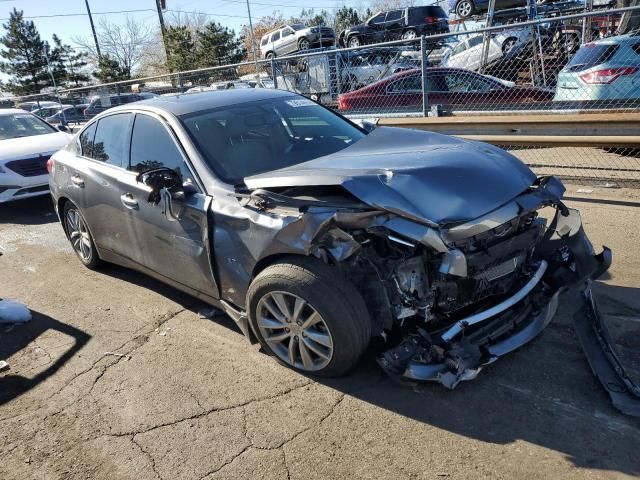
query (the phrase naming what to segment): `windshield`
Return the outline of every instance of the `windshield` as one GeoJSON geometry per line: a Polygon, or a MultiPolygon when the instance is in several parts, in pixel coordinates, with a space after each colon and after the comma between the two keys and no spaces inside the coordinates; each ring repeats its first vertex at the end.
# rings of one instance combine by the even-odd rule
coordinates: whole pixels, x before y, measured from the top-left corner
{"type": "Polygon", "coordinates": [[[53,133],[57,131],[48,124],[33,115],[25,113],[26,114],[20,114],[0,115],[0,140],[6,140],[15,138],[33,136],[53,133]]]}
{"type": "Polygon", "coordinates": [[[224,182],[240,185],[245,177],[302,163],[312,159],[337,152],[356,142],[365,136],[364,132],[338,115],[306,98],[293,96],[235,105],[216,109],[191,113],[180,118],[189,134],[212,169],[224,182]]]}
{"type": "Polygon", "coordinates": [[[573,72],[581,71],[609,61],[618,49],[618,45],[611,45],[590,43],[581,47],[565,68],[565,70],[573,72]]]}

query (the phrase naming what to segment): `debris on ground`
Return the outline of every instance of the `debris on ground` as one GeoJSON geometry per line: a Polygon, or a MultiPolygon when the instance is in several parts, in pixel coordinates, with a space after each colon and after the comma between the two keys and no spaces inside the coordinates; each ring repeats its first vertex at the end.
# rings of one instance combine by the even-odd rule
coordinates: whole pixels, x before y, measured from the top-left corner
{"type": "Polygon", "coordinates": [[[21,303],[11,299],[2,299],[0,302],[0,323],[24,323],[30,321],[32,317],[28,308],[21,303]]]}
{"type": "Polygon", "coordinates": [[[0,360],[0,372],[1,372],[10,368],[9,363],[3,360],[0,360]]]}
{"type": "Polygon", "coordinates": [[[594,191],[593,189],[580,188],[575,192],[579,193],[583,193],[588,194],[595,192],[594,191]]]}
{"type": "Polygon", "coordinates": [[[130,355],[113,352],[105,352],[104,355],[107,356],[111,356],[122,357],[126,359],[127,361],[131,359],[131,357],[130,355]]]}

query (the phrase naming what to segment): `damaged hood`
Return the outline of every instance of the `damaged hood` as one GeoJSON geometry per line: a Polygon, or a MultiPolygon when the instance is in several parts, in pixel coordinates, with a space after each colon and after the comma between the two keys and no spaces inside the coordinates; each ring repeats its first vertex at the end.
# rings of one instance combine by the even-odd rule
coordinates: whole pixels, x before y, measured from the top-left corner
{"type": "Polygon", "coordinates": [[[526,190],[536,179],[535,174],[514,156],[492,145],[464,140],[436,133],[402,128],[380,127],[356,143],[338,152],[293,166],[245,178],[245,183],[250,189],[308,186],[341,186],[364,203],[415,219],[441,225],[472,220],[500,207],[526,190]]]}

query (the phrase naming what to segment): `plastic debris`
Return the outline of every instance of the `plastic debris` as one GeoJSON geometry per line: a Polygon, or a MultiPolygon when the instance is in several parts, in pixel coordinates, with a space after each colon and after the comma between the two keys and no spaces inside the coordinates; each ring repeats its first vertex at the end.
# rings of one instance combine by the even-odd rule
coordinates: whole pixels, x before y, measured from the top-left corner
{"type": "Polygon", "coordinates": [[[0,372],[6,370],[10,368],[9,363],[3,360],[0,360],[0,372]]]}
{"type": "Polygon", "coordinates": [[[594,190],[593,189],[579,188],[577,191],[577,193],[593,193],[594,190]]]}
{"type": "Polygon", "coordinates": [[[31,313],[27,307],[21,303],[11,299],[0,300],[0,323],[24,323],[30,321],[32,317],[31,313]]]}
{"type": "Polygon", "coordinates": [[[618,184],[614,182],[607,182],[603,183],[594,185],[595,187],[610,188],[620,188],[618,184]]]}

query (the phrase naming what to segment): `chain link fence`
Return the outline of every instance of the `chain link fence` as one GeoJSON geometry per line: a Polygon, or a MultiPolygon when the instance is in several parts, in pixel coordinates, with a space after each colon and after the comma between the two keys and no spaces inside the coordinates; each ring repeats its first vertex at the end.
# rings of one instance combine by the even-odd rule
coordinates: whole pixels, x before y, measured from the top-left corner
{"type": "Polygon", "coordinates": [[[624,28],[626,16],[640,12],[640,6],[572,14],[548,13],[545,18],[526,19],[536,15],[524,8],[524,17],[491,18],[492,27],[465,30],[471,20],[449,20],[450,32],[424,36],[393,30],[383,38],[397,38],[385,43],[367,44],[367,38],[356,39],[342,34],[337,37],[344,48],[309,49],[294,55],[276,56],[249,62],[22,97],[15,100],[16,106],[33,111],[52,123],[81,124],[107,108],[157,95],[180,94],[234,88],[277,88],[302,94],[354,119],[384,119],[388,117],[423,117],[425,121],[419,128],[430,129],[429,119],[465,116],[468,121],[458,129],[447,133],[472,135],[492,117],[508,115],[517,123],[521,118],[544,115],[542,120],[563,118],[565,125],[555,136],[568,137],[556,143],[549,140],[550,135],[535,129],[526,132],[514,127],[505,141],[505,132],[484,131],[480,139],[495,143],[511,151],[541,174],[556,174],[582,184],[640,187],[640,145],[634,145],[637,133],[631,132],[602,134],[598,128],[608,123],[607,118],[631,118],[629,122],[637,121],[640,104],[640,31],[619,32],[624,28]],[[587,127],[581,124],[572,129],[572,115],[600,114],[587,127]],[[584,141],[587,136],[598,140],[584,141]],[[523,132],[529,142],[523,142],[523,132]]]}

